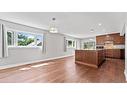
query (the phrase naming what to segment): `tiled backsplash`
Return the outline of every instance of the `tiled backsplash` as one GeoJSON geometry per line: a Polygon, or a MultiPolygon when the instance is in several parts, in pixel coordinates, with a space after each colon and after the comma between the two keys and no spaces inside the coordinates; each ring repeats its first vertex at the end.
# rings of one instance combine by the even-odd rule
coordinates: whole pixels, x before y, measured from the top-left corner
{"type": "Polygon", "coordinates": [[[117,49],[125,49],[125,45],[114,45],[114,48],[117,49]]]}
{"type": "Polygon", "coordinates": [[[111,46],[110,44],[109,48],[107,46],[107,48],[103,45],[97,45],[96,48],[99,49],[104,49],[102,48],[106,49],[125,49],[125,45],[113,45],[111,46]]]}

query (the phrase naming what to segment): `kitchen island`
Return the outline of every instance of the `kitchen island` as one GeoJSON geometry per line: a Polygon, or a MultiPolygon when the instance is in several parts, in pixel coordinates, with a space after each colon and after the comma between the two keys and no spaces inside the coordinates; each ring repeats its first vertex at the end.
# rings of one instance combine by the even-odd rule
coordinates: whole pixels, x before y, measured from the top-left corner
{"type": "Polygon", "coordinates": [[[92,67],[98,68],[103,62],[105,59],[105,57],[104,50],[102,49],[98,50],[75,50],[75,63],[77,64],[81,64],[86,65],[92,67]]]}

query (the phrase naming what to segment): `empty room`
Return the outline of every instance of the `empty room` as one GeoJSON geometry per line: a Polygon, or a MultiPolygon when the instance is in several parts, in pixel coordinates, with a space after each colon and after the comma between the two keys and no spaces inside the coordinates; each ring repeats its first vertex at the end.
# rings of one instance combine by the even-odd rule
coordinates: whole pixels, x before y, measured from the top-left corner
{"type": "Polygon", "coordinates": [[[126,83],[127,77],[127,50],[124,48],[127,48],[127,24],[126,26],[127,20],[127,12],[0,12],[0,83],[126,83]]]}

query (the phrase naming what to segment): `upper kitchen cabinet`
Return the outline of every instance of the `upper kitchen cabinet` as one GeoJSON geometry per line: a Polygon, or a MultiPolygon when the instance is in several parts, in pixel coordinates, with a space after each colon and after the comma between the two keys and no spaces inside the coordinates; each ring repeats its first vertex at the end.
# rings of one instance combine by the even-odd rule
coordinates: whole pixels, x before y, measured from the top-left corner
{"type": "MultiPolygon", "coordinates": [[[[120,36],[120,33],[115,33],[113,34],[108,34],[109,37],[112,38],[113,44],[116,45],[125,44],[125,37],[124,36],[120,36]]],[[[101,36],[96,36],[96,44],[99,45],[105,45],[103,44],[107,41],[106,40],[107,35],[99,35],[101,36]]]]}
{"type": "Polygon", "coordinates": [[[96,36],[96,44],[99,45],[104,45],[105,39],[106,36],[104,35],[100,35],[102,36],[96,36]]]}
{"type": "Polygon", "coordinates": [[[113,38],[114,44],[125,44],[125,37],[124,36],[120,36],[120,33],[114,33],[116,34],[111,34],[109,35],[113,38]]]}

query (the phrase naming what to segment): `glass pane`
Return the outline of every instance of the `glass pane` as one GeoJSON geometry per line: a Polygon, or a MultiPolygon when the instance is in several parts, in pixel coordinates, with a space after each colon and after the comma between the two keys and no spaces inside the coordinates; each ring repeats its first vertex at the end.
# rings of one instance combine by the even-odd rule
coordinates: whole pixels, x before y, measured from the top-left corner
{"type": "Polygon", "coordinates": [[[43,35],[38,35],[36,36],[37,46],[42,46],[43,35]]]}
{"type": "Polygon", "coordinates": [[[72,47],[72,41],[70,39],[68,42],[68,47],[72,47]]]}
{"type": "Polygon", "coordinates": [[[35,46],[35,38],[33,34],[21,32],[18,32],[18,46],[35,46]]]}
{"type": "Polygon", "coordinates": [[[14,41],[13,36],[14,38],[14,33],[13,32],[9,32],[8,30],[7,35],[7,39],[9,47],[10,46],[14,45],[14,41]]]}
{"type": "Polygon", "coordinates": [[[73,41],[73,47],[75,47],[75,41],[73,41]]]}
{"type": "Polygon", "coordinates": [[[84,45],[84,49],[95,49],[95,42],[85,42],[84,45]]]}

